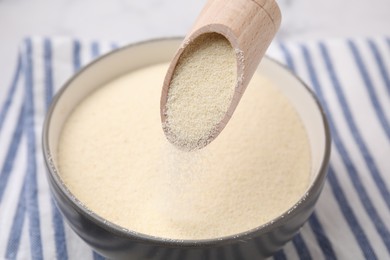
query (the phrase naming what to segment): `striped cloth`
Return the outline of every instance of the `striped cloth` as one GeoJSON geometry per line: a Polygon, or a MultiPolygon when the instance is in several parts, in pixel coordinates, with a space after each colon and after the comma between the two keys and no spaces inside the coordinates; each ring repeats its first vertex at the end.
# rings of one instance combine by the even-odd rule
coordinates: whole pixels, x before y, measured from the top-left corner
{"type": "MultiPolygon", "coordinates": [[[[313,88],[327,113],[333,138],[331,159],[328,178],[314,213],[298,235],[273,257],[277,259],[390,259],[390,38],[380,37],[365,39],[331,39],[322,41],[273,43],[267,54],[286,64],[313,88]]],[[[110,43],[87,42],[65,39],[28,38],[21,44],[19,59],[14,78],[6,97],[0,97],[0,259],[103,259],[77,237],[62,219],[49,193],[41,150],[41,133],[44,116],[53,95],[70,75],[95,57],[117,46],[110,43]]]]}

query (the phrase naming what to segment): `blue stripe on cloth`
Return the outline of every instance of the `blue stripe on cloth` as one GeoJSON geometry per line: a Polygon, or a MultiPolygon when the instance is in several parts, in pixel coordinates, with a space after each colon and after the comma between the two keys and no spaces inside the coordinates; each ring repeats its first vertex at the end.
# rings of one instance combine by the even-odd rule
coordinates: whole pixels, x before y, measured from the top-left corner
{"type": "Polygon", "coordinates": [[[390,38],[387,37],[386,40],[387,44],[390,50],[390,38]]]}
{"type": "Polygon", "coordinates": [[[20,145],[23,132],[24,112],[24,107],[22,106],[20,110],[18,120],[14,131],[12,137],[11,142],[6,155],[0,174],[0,204],[1,204],[4,193],[7,186],[8,181],[12,171],[17,153],[20,145]]]}
{"type": "Polygon", "coordinates": [[[387,69],[382,57],[382,55],[380,54],[377,46],[373,40],[368,40],[368,43],[372,53],[378,65],[378,67],[384,82],[389,96],[390,96],[390,81],[389,70],[387,69]]]}
{"type": "Polygon", "coordinates": [[[273,256],[274,260],[287,260],[286,256],[283,250],[280,250],[276,252],[273,256]]]}
{"type": "Polygon", "coordinates": [[[279,46],[282,53],[284,57],[286,64],[290,69],[291,70],[295,72],[296,71],[294,62],[292,57],[289,52],[289,51],[284,43],[279,43],[279,46]]]}
{"type": "MultiPolygon", "coordinates": [[[[59,211],[54,202],[53,198],[51,198],[52,214],[52,219],[53,223],[55,240],[56,250],[56,255],[57,259],[61,259],[65,260],[68,259],[66,240],[63,220],[61,215],[59,211]]],[[[52,48],[50,40],[44,38],[44,57],[45,79],[45,91],[46,111],[49,106],[54,92],[53,75],[52,52],[52,48]]]]}
{"type": "MultiPolygon", "coordinates": [[[[376,94],[374,86],[363,60],[360,53],[359,49],[353,41],[349,40],[348,45],[351,51],[354,58],[356,64],[363,79],[368,93],[370,98],[371,103],[374,108],[379,121],[389,140],[390,140],[390,126],[388,120],[387,120],[382,107],[376,94]]],[[[387,197],[389,209],[390,209],[390,193],[387,192],[387,197]]]]}
{"type": "Polygon", "coordinates": [[[25,220],[26,205],[25,204],[25,189],[26,183],[25,181],[20,192],[17,208],[14,216],[10,234],[9,235],[8,243],[6,248],[6,252],[4,258],[7,259],[16,259],[19,248],[20,243],[22,234],[22,232],[25,220]]]}
{"type": "Polygon", "coordinates": [[[93,252],[93,259],[96,260],[105,260],[105,257],[101,256],[101,255],[94,251],[93,252]]]}
{"type": "Polygon", "coordinates": [[[65,232],[63,220],[61,215],[59,211],[54,202],[53,198],[51,198],[52,210],[53,218],[52,216],[53,221],[53,225],[55,234],[56,255],[57,259],[61,259],[65,260],[68,259],[68,255],[67,248],[65,232]]]}
{"type": "Polygon", "coordinates": [[[119,48],[119,45],[116,43],[111,43],[111,49],[113,50],[119,48]]]}
{"type": "Polygon", "coordinates": [[[343,91],[340,83],[337,76],[332,64],[328,51],[324,43],[320,43],[320,50],[326,65],[329,75],[334,87],[346,121],[354,139],[358,146],[362,154],[367,166],[371,173],[374,180],[388,207],[390,208],[390,194],[385,182],[381,176],[377,167],[365,143],[355,122],[351,111],[350,110],[343,91]]]}
{"type": "MultiPolygon", "coordinates": [[[[346,99],[340,83],[333,67],[331,59],[327,49],[324,43],[320,43],[319,45],[321,53],[327,68],[332,83],[337,95],[337,97],[342,108],[343,113],[351,132],[363,155],[366,163],[380,192],[384,198],[384,199],[390,209],[390,195],[385,183],[379,172],[375,163],[363,139],[360,134],[360,132],[356,125],[346,99]]],[[[385,244],[388,251],[390,254],[390,234],[388,230],[377,212],[377,211],[365,190],[361,182],[360,184],[362,187],[357,194],[362,198],[364,208],[365,208],[382,239],[385,244]]],[[[352,180],[356,179],[356,175],[353,179],[352,180]]]]}
{"type": "Polygon", "coordinates": [[[296,249],[298,254],[301,259],[305,259],[309,260],[312,259],[311,255],[300,233],[298,233],[293,239],[292,241],[296,249]]]}
{"type": "Polygon", "coordinates": [[[99,42],[94,41],[93,43],[92,41],[91,48],[91,53],[92,57],[96,58],[97,57],[100,55],[100,47],[98,43],[99,42]]]}
{"type": "Polygon", "coordinates": [[[339,207],[342,212],[362,251],[366,259],[377,259],[376,255],[370,243],[369,242],[367,237],[363,230],[359,224],[356,216],[346,197],[344,192],[336,176],[337,176],[332,166],[330,166],[328,172],[328,179],[331,185],[330,186],[336,199],[338,202],[339,207]]]}
{"type": "Polygon", "coordinates": [[[51,63],[52,57],[52,48],[51,43],[49,39],[45,38],[44,41],[44,47],[43,45],[44,51],[44,68],[45,74],[44,78],[45,92],[45,104],[46,110],[47,110],[50,104],[51,100],[53,96],[53,74],[52,61],[51,63]]]}
{"type": "Polygon", "coordinates": [[[319,245],[325,256],[325,259],[332,260],[337,258],[333,249],[333,247],[324,230],[316,214],[314,212],[309,219],[309,224],[313,231],[315,235],[317,241],[319,245]]]}
{"type": "Polygon", "coordinates": [[[377,167],[367,147],[353,118],[353,116],[350,110],[343,91],[340,83],[337,77],[330,58],[329,54],[325,45],[321,42],[320,47],[321,53],[324,59],[329,75],[331,79],[339,101],[342,107],[343,114],[350,129],[353,137],[358,146],[361,151],[367,166],[371,173],[378,188],[390,210],[390,194],[385,182],[381,176],[377,167]]]}
{"type": "Polygon", "coordinates": [[[21,57],[19,56],[18,58],[16,71],[13,78],[11,86],[9,90],[6,98],[1,109],[0,114],[0,133],[6,117],[8,113],[10,107],[12,103],[13,97],[17,87],[19,81],[19,77],[21,73],[21,67],[22,69],[21,62],[21,57]]]}
{"type": "Polygon", "coordinates": [[[73,63],[74,71],[77,72],[81,67],[81,58],[80,54],[81,50],[81,45],[79,41],[75,40],[73,43],[73,63]]]}
{"type": "MultiPolygon", "coordinates": [[[[350,158],[335,126],[334,121],[324,97],[321,86],[318,79],[311,56],[306,46],[301,45],[301,49],[310,78],[311,82],[316,93],[328,117],[329,122],[329,126],[331,130],[333,142],[340,154],[346,166],[351,180],[358,194],[362,193],[366,194],[364,187],[356,170],[350,158]]],[[[353,216],[355,220],[357,218],[347,200],[339,200],[343,198],[338,196],[340,195],[336,193],[342,191],[341,188],[336,191],[334,189],[334,194],[341,210],[344,215],[344,217],[355,236],[363,252],[374,252],[371,245],[367,239],[365,234],[360,232],[356,233],[354,229],[362,230],[362,229],[358,222],[351,221],[351,216],[353,216]],[[346,215],[344,211],[345,208],[351,208],[350,215],[346,215]]],[[[333,185],[338,185],[339,182],[335,176],[334,180],[338,182],[330,182],[333,191],[333,185]]],[[[359,196],[363,204],[366,204],[366,200],[367,200],[365,196],[359,196]]],[[[328,173],[330,174],[330,170],[328,173]]]]}
{"type": "MultiPolygon", "coordinates": [[[[315,211],[309,219],[309,222],[310,226],[314,233],[317,241],[318,242],[321,249],[327,259],[336,259],[336,256],[330,241],[326,235],[320,222],[316,215],[315,211]]],[[[289,51],[286,46],[282,43],[279,44],[281,45],[279,45],[285,59],[285,61],[288,67],[296,74],[296,70],[293,58],[290,54],[289,51]]]]}
{"type": "Polygon", "coordinates": [[[25,72],[25,89],[26,109],[25,128],[27,136],[27,146],[28,150],[27,159],[28,166],[26,175],[27,181],[25,196],[26,204],[29,220],[29,229],[31,253],[31,257],[34,259],[43,259],[42,244],[40,228],[41,227],[40,223],[39,212],[38,198],[36,154],[35,131],[34,113],[33,70],[32,53],[33,49],[31,39],[25,40],[26,54],[24,66],[25,72]]]}

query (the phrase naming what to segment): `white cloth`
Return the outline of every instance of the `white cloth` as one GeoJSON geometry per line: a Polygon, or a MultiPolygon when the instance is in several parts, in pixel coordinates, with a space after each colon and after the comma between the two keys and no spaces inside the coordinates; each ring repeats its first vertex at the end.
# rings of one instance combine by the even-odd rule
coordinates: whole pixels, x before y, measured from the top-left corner
{"type": "MultiPolygon", "coordinates": [[[[324,189],[313,214],[297,236],[275,255],[275,259],[364,259],[390,259],[390,39],[383,37],[364,39],[331,39],[318,42],[297,42],[273,43],[267,54],[286,64],[316,92],[329,118],[333,140],[330,168],[324,189]]],[[[49,193],[41,147],[41,134],[44,117],[52,96],[74,72],[97,56],[114,48],[115,44],[96,42],[81,42],[73,39],[43,38],[26,38],[20,49],[19,64],[7,95],[0,107],[0,259],[98,259],[102,257],[95,253],[64,223],[49,193]]]]}

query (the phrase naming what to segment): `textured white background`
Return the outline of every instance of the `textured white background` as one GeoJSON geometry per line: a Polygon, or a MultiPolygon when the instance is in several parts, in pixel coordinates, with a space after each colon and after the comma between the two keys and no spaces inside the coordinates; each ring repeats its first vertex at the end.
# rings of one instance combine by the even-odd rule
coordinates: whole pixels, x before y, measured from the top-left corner
{"type": "MultiPolygon", "coordinates": [[[[184,35],[204,4],[205,0],[74,0],[0,0],[0,103],[3,99],[5,91],[10,82],[17,55],[17,48],[20,41],[27,35],[66,36],[97,40],[112,40],[124,43],[155,37],[184,35]]],[[[354,36],[364,36],[390,34],[390,0],[278,0],[283,16],[282,26],[277,38],[282,39],[305,39],[329,37],[354,36]]]]}

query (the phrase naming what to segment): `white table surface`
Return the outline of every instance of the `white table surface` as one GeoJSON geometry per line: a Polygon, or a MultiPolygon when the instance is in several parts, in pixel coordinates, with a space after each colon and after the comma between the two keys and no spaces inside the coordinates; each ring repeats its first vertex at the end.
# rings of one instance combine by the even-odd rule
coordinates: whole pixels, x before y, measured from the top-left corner
{"type": "MultiPolygon", "coordinates": [[[[194,20],[204,4],[205,0],[107,0],[0,0],[0,104],[4,98],[6,90],[10,83],[15,65],[18,45],[23,38],[28,35],[67,36],[95,40],[111,40],[123,43],[146,39],[154,37],[184,35],[194,20]]],[[[390,34],[390,0],[278,0],[284,17],[278,37],[280,39],[307,39],[329,37],[356,36],[365,36],[390,34]]]]}

